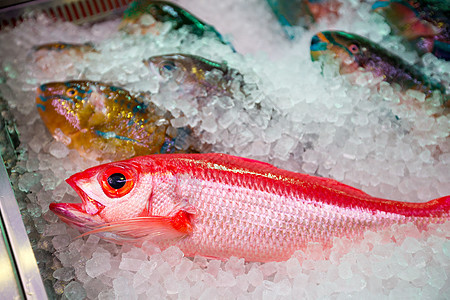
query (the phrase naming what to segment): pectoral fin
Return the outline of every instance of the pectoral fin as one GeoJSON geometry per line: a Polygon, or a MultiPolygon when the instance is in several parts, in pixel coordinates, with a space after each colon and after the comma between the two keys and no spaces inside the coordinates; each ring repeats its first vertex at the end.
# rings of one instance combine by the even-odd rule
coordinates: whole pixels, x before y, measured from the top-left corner
{"type": "Polygon", "coordinates": [[[101,225],[90,231],[84,233],[79,237],[95,233],[103,233],[107,232],[115,234],[129,241],[139,241],[148,240],[156,243],[162,241],[178,239],[182,238],[190,234],[193,229],[190,218],[190,214],[185,211],[181,210],[169,216],[156,216],[140,217],[106,223],[101,225]]]}

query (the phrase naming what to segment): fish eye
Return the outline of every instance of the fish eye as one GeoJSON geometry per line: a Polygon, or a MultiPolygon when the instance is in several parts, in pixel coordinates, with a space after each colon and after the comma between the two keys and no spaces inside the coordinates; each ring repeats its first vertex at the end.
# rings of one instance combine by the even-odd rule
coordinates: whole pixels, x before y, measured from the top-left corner
{"type": "Polygon", "coordinates": [[[351,44],[348,49],[349,49],[350,52],[354,54],[358,53],[360,48],[357,44],[351,44]]]}
{"type": "Polygon", "coordinates": [[[103,190],[106,195],[111,198],[118,198],[124,196],[129,193],[134,186],[135,180],[135,175],[133,171],[125,167],[117,166],[109,168],[105,171],[103,173],[99,179],[103,190]]]}
{"type": "Polygon", "coordinates": [[[159,71],[160,75],[164,78],[170,78],[174,75],[172,74],[178,69],[173,61],[163,61],[159,66],[159,71]]]}
{"type": "Polygon", "coordinates": [[[77,91],[75,88],[69,88],[68,90],[67,88],[66,94],[67,96],[72,97],[76,96],[78,92],[77,91]]]}
{"type": "Polygon", "coordinates": [[[164,61],[161,66],[160,69],[164,71],[171,71],[176,68],[175,63],[171,61],[164,61]]]}
{"type": "Polygon", "coordinates": [[[126,185],[126,178],[124,174],[120,173],[114,173],[107,178],[107,181],[110,187],[111,187],[114,189],[119,189],[126,185]]]}

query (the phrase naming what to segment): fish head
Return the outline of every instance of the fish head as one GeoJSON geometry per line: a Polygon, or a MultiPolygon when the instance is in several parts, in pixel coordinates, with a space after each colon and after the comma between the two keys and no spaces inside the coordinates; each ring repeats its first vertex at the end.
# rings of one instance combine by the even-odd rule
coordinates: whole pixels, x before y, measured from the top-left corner
{"type": "Polygon", "coordinates": [[[163,163],[171,156],[156,155],[136,157],[128,160],[109,163],[90,168],[82,172],[73,175],[65,181],[77,192],[81,199],[82,203],[51,203],[49,207],[63,222],[84,232],[81,236],[97,233],[103,238],[121,244],[126,243],[141,244],[148,239],[154,242],[172,240],[179,240],[192,232],[191,216],[196,214],[196,209],[186,201],[181,198],[177,188],[178,181],[191,180],[188,174],[186,178],[178,178],[172,173],[177,171],[172,164],[169,168],[163,163]]]}
{"type": "Polygon", "coordinates": [[[68,82],[52,82],[41,85],[37,90],[36,104],[40,115],[45,124],[54,137],[57,132],[63,133],[67,137],[68,137],[75,132],[82,130],[82,122],[80,118],[85,113],[84,109],[87,99],[92,92],[90,83],[86,81],[72,81],[68,82]]]}
{"type": "Polygon", "coordinates": [[[183,9],[174,4],[164,1],[133,1],[124,12],[122,21],[119,25],[119,30],[121,30],[130,33],[134,33],[139,32],[143,34],[151,32],[157,35],[160,33],[154,27],[162,26],[161,23],[170,22],[171,26],[171,29],[176,29],[184,25],[183,14],[183,9]],[[140,27],[139,31],[136,27],[136,26],[140,27]]]}
{"type": "Polygon", "coordinates": [[[310,49],[312,61],[323,60],[337,63],[341,74],[345,74],[352,73],[360,67],[364,67],[364,63],[370,51],[367,46],[369,42],[363,38],[359,36],[338,31],[322,31],[312,37],[310,49]]]}
{"type": "Polygon", "coordinates": [[[151,208],[150,197],[152,193],[152,173],[143,173],[143,166],[139,157],[131,160],[109,163],[93,167],[69,177],[66,181],[77,193],[80,196],[82,203],[52,203],[50,208],[60,219],[69,224],[78,227],[91,227],[96,224],[108,223],[138,217],[148,216],[151,212],[151,208]]]}

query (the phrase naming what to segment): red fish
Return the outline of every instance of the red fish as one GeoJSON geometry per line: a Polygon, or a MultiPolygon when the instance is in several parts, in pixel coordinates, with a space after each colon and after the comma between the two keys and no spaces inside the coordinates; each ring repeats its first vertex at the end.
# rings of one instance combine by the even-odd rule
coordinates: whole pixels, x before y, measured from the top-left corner
{"type": "Polygon", "coordinates": [[[83,203],[52,203],[49,208],[65,222],[89,234],[98,232],[105,238],[120,243],[130,242],[138,244],[148,240],[164,248],[173,245],[177,246],[188,256],[201,255],[207,257],[226,259],[232,256],[242,257],[249,261],[279,261],[288,259],[298,249],[304,249],[308,242],[320,242],[324,247],[331,246],[334,237],[360,238],[366,230],[381,230],[395,224],[413,222],[422,230],[430,223],[441,223],[450,220],[450,195],[424,203],[408,203],[375,198],[359,190],[330,179],[310,176],[279,169],[269,164],[249,159],[222,154],[163,154],[138,157],[132,159],[100,165],[71,176],[67,181],[77,192],[83,203]]]}

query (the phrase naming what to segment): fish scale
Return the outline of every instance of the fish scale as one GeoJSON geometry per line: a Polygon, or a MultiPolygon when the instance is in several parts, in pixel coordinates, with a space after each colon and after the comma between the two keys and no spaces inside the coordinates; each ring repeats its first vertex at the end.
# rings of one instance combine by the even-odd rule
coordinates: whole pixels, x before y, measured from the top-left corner
{"type": "MultiPolygon", "coordinates": [[[[422,230],[430,223],[442,223],[449,219],[450,201],[449,196],[423,203],[411,203],[375,198],[361,191],[333,180],[282,170],[268,164],[248,159],[221,154],[170,154],[139,157],[125,161],[98,166],[72,176],[68,181],[78,192],[85,203],[84,193],[105,207],[99,214],[105,223],[81,229],[85,231],[92,229],[91,233],[106,233],[110,231],[128,239],[137,241],[150,240],[163,248],[176,245],[188,256],[199,255],[223,259],[233,256],[242,257],[250,261],[274,261],[287,260],[297,249],[305,249],[309,242],[316,242],[325,247],[330,247],[335,237],[358,239],[368,230],[376,231],[387,228],[392,225],[413,222],[422,230]],[[99,179],[109,168],[134,168],[141,174],[136,179],[136,188],[121,198],[109,199],[100,197],[99,179]],[[150,207],[147,218],[141,213],[130,213],[142,201],[148,201],[150,207]],[[122,210],[129,211],[129,219],[117,220],[115,209],[119,204],[122,210]],[[141,189],[149,191],[149,199],[142,199],[141,189]],[[187,229],[182,232],[173,232],[178,227],[187,229]],[[179,224],[180,220],[185,220],[187,224],[179,224]]],[[[70,210],[83,210],[82,204],[53,204],[50,208],[70,225],[70,210]]]]}

